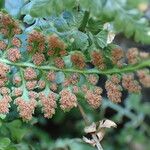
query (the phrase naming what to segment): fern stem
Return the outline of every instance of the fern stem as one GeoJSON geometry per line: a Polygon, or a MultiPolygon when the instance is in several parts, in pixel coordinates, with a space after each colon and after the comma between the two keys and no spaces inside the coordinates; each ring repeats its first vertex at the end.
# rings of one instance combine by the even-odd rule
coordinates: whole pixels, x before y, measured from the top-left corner
{"type": "Polygon", "coordinates": [[[8,60],[4,58],[0,58],[0,62],[7,64],[7,65],[19,67],[23,68],[30,67],[40,70],[45,70],[50,71],[48,70],[59,71],[71,73],[76,72],[74,73],[89,74],[101,74],[106,75],[119,73],[118,74],[124,73],[133,72],[139,69],[145,68],[146,67],[150,67],[150,60],[146,60],[141,62],[141,63],[135,65],[131,65],[125,66],[122,68],[121,69],[117,68],[108,69],[103,71],[93,68],[95,69],[92,69],[80,70],[72,68],[66,69],[60,69],[53,66],[46,65],[44,66],[37,66],[32,63],[26,62],[16,62],[18,63],[11,62],[8,60]]]}
{"type": "Polygon", "coordinates": [[[79,28],[80,31],[84,32],[88,21],[89,19],[90,14],[89,11],[85,11],[82,22],[79,28]]]}

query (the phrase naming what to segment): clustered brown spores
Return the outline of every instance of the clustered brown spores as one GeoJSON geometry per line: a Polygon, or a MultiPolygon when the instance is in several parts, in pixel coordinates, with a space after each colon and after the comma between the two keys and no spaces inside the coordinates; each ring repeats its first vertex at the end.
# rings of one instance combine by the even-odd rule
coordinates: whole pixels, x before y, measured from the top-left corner
{"type": "MultiPolygon", "coordinates": [[[[41,31],[34,30],[33,32],[29,33],[26,40],[27,48],[25,52],[21,52],[22,43],[18,36],[22,31],[17,22],[12,19],[9,15],[0,13],[0,33],[4,36],[4,40],[0,40],[0,51],[2,54],[2,58],[7,59],[10,64],[15,64],[11,67],[0,61],[0,114],[6,114],[9,112],[10,102],[13,100],[17,107],[21,118],[26,121],[31,120],[36,108],[40,106],[45,118],[51,118],[54,114],[58,104],[60,104],[60,108],[65,111],[68,111],[73,108],[78,106],[79,101],[78,96],[82,96],[82,99],[87,101],[90,107],[95,109],[101,106],[103,89],[99,86],[99,82],[101,79],[97,73],[85,73],[91,69],[90,65],[94,67],[92,69],[99,70],[100,73],[109,69],[115,68],[116,69],[125,67],[128,65],[136,65],[143,59],[149,59],[149,54],[145,52],[139,52],[139,50],[135,48],[129,49],[125,55],[124,51],[120,48],[115,48],[111,50],[109,64],[111,61],[111,68],[107,65],[107,60],[104,53],[101,49],[92,50],[84,52],[77,50],[70,51],[66,44],[58,35],[54,34],[45,36],[41,31]],[[28,56],[25,61],[24,60],[24,53],[28,56]],[[72,65],[67,69],[68,61],[72,65]],[[23,60],[25,62],[22,66],[20,65],[23,60]],[[15,66],[16,72],[12,73],[14,68],[15,66]],[[7,85],[11,82],[11,87],[7,85]],[[26,63],[31,65],[27,66],[26,67],[26,63]],[[45,68],[42,71],[41,67],[45,68]],[[61,77],[60,74],[64,74],[61,77]],[[88,52],[89,56],[86,55],[88,52]]],[[[148,69],[145,69],[136,71],[136,75],[133,73],[110,73],[105,84],[105,88],[107,93],[107,96],[111,101],[116,103],[121,102],[122,94],[122,90],[128,90],[128,92],[140,92],[141,86],[150,87],[150,73],[148,69]],[[138,78],[139,82],[134,78],[138,78]]]]}
{"type": "Polygon", "coordinates": [[[117,103],[120,102],[121,102],[121,98],[122,94],[121,90],[121,86],[119,85],[120,81],[119,77],[117,75],[113,75],[110,79],[107,80],[105,86],[107,93],[108,98],[113,102],[117,103]]]}

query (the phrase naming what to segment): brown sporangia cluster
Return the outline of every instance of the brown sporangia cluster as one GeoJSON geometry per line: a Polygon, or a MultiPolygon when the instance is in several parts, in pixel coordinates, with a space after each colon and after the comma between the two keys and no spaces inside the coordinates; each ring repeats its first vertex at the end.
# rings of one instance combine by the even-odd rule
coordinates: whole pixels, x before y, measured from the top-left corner
{"type": "Polygon", "coordinates": [[[6,51],[7,49],[7,52],[5,54],[8,60],[13,61],[11,62],[16,62],[20,60],[21,59],[21,55],[20,48],[22,43],[21,42],[17,36],[18,35],[22,33],[22,31],[20,27],[19,28],[19,23],[10,17],[8,14],[0,13],[0,23],[1,21],[0,28],[0,33],[4,36],[3,40],[0,40],[0,50],[2,51],[6,51]]]}
{"type": "Polygon", "coordinates": [[[127,51],[126,56],[129,64],[134,64],[138,63],[139,59],[139,52],[137,48],[131,48],[127,51]]]}
{"type": "Polygon", "coordinates": [[[134,79],[134,74],[124,74],[122,78],[122,86],[130,92],[140,92],[141,88],[141,85],[140,87],[139,82],[134,79]]]}
{"type": "Polygon", "coordinates": [[[71,56],[71,61],[75,66],[76,67],[80,69],[83,69],[86,65],[84,55],[80,52],[74,52],[71,56]]]}
{"type": "Polygon", "coordinates": [[[137,68],[136,67],[140,61],[149,59],[149,54],[145,52],[141,52],[136,48],[129,49],[126,53],[120,48],[113,48],[107,58],[104,51],[99,49],[91,50],[84,52],[77,50],[70,51],[65,42],[60,37],[55,34],[45,36],[42,32],[35,30],[28,34],[26,41],[27,46],[26,51],[20,51],[23,44],[17,35],[21,33],[18,23],[12,19],[9,15],[0,13],[0,31],[4,38],[3,40],[0,40],[0,52],[2,63],[0,60],[0,114],[5,114],[9,113],[10,102],[12,101],[16,104],[21,118],[26,121],[31,120],[36,108],[40,107],[46,118],[50,118],[55,114],[56,108],[60,108],[65,111],[68,111],[77,106],[81,99],[89,104],[89,106],[95,109],[101,105],[102,101],[102,95],[104,90],[99,86],[99,82],[101,79],[98,74],[107,75],[107,80],[105,84],[108,99],[115,103],[121,102],[122,96],[122,90],[126,90],[129,92],[140,92],[141,86],[150,87],[150,73],[148,69],[142,69],[128,72],[118,72],[129,66],[137,68]],[[111,64],[111,68],[108,64],[108,58],[111,64]],[[69,67],[67,66],[69,61],[69,67]]]}
{"type": "Polygon", "coordinates": [[[96,66],[98,68],[102,70],[106,69],[104,68],[106,67],[104,58],[102,52],[98,51],[96,51],[94,50],[91,54],[91,58],[92,64],[96,66]]]}
{"type": "Polygon", "coordinates": [[[32,115],[34,112],[35,106],[36,108],[36,100],[34,99],[30,99],[29,101],[25,101],[22,97],[19,97],[15,99],[15,103],[18,107],[20,117],[24,120],[31,120],[32,119],[32,115]]]}
{"type": "Polygon", "coordinates": [[[21,47],[21,43],[22,44],[20,40],[18,39],[20,38],[14,37],[13,37],[11,42],[13,46],[18,48],[21,47]]]}
{"type": "Polygon", "coordinates": [[[36,52],[32,57],[32,60],[35,65],[41,65],[44,61],[45,63],[45,57],[43,53],[36,52]]]}
{"type": "Polygon", "coordinates": [[[47,61],[51,62],[52,63],[57,67],[61,69],[65,67],[65,63],[62,57],[67,55],[66,45],[57,35],[53,35],[45,36],[40,32],[36,31],[33,31],[33,32],[29,34],[27,41],[28,41],[27,51],[29,52],[32,57],[32,61],[35,65],[39,65],[38,66],[43,64],[47,61]]]}
{"type": "Polygon", "coordinates": [[[13,88],[12,89],[12,96],[14,97],[18,97],[22,95],[23,93],[23,89],[20,87],[15,87],[13,88]]]}
{"type": "Polygon", "coordinates": [[[102,90],[96,91],[98,90],[94,91],[94,89],[92,90],[88,90],[85,95],[85,98],[90,106],[95,109],[99,107],[102,101],[102,95],[101,97],[102,90]]]}
{"type": "Polygon", "coordinates": [[[137,71],[137,75],[141,84],[145,87],[150,87],[150,71],[147,69],[142,69],[144,70],[139,70],[137,71]]]}
{"type": "Polygon", "coordinates": [[[51,118],[55,113],[55,109],[57,106],[56,99],[56,95],[54,93],[50,93],[46,96],[45,94],[41,92],[39,95],[39,99],[41,102],[43,107],[44,117],[49,118],[51,118]]]}
{"type": "Polygon", "coordinates": [[[124,55],[125,55],[123,50],[120,48],[116,48],[112,50],[111,53],[112,62],[113,64],[118,66],[119,68],[123,66],[123,61],[124,55]]]}
{"type": "Polygon", "coordinates": [[[37,79],[37,74],[36,70],[31,67],[27,67],[24,71],[24,76],[25,80],[29,81],[33,80],[32,81],[35,79],[37,79]]]}
{"type": "Polygon", "coordinates": [[[7,95],[3,95],[3,96],[0,101],[0,114],[5,114],[9,113],[9,106],[10,108],[9,102],[11,101],[11,97],[7,95]]]}
{"type": "Polygon", "coordinates": [[[37,31],[34,31],[28,35],[27,42],[28,42],[27,51],[31,53],[37,52],[41,53],[45,51],[45,36],[41,33],[37,31]]]}
{"type": "Polygon", "coordinates": [[[9,106],[10,108],[9,102],[12,100],[9,94],[10,94],[10,90],[9,87],[8,89],[6,85],[8,81],[7,73],[8,74],[10,70],[10,67],[2,63],[0,63],[0,114],[7,114],[9,111],[9,106]]]}
{"type": "Polygon", "coordinates": [[[69,76],[67,76],[62,84],[63,84],[63,87],[67,87],[71,85],[75,86],[79,81],[80,75],[77,73],[70,73],[69,76]]]}
{"type": "Polygon", "coordinates": [[[7,47],[7,45],[5,41],[0,40],[0,50],[2,51],[6,49],[7,47]]]}
{"type": "Polygon", "coordinates": [[[19,23],[13,19],[7,14],[0,12],[0,24],[1,22],[0,27],[0,33],[2,33],[5,37],[9,37],[11,34],[12,36],[16,34],[20,34],[22,31],[20,27],[19,28],[19,23]]]}
{"type": "Polygon", "coordinates": [[[57,57],[54,59],[54,63],[57,68],[63,69],[65,67],[65,63],[63,59],[61,57],[57,57]]]}
{"type": "Polygon", "coordinates": [[[7,55],[7,59],[13,62],[16,62],[21,59],[21,54],[19,49],[17,48],[10,48],[9,50],[8,48],[7,55]]]}
{"type": "Polygon", "coordinates": [[[40,79],[37,84],[38,88],[41,90],[45,88],[46,87],[46,83],[44,79],[40,79]]]}
{"type": "Polygon", "coordinates": [[[107,92],[107,96],[111,101],[116,103],[121,102],[121,98],[122,94],[121,89],[122,91],[120,84],[119,86],[120,81],[119,77],[117,75],[113,75],[112,77],[111,75],[111,78],[107,80],[105,84],[105,88],[107,92]]]}
{"type": "Polygon", "coordinates": [[[64,89],[60,92],[61,99],[60,97],[60,106],[62,110],[69,110],[73,108],[73,107],[77,107],[77,99],[76,95],[69,91],[70,90],[64,89]]]}
{"type": "Polygon", "coordinates": [[[92,84],[95,85],[97,84],[99,79],[98,75],[92,74],[91,74],[87,76],[87,81],[92,84]]]}

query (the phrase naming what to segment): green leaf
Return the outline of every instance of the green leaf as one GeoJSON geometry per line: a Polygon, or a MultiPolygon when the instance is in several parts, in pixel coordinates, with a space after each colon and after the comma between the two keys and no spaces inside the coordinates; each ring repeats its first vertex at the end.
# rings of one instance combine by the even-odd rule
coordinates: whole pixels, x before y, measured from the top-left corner
{"type": "Polygon", "coordinates": [[[66,21],[67,23],[70,28],[70,29],[75,28],[79,28],[83,19],[83,18],[84,13],[82,12],[71,11],[73,12],[68,11],[70,12],[66,11],[64,12],[63,13],[63,17],[66,21]]]}
{"type": "Polygon", "coordinates": [[[43,17],[48,16],[52,14],[53,10],[51,6],[52,6],[52,0],[35,0],[31,1],[32,6],[31,4],[31,7],[30,12],[29,12],[32,17],[43,17]]]}
{"type": "Polygon", "coordinates": [[[93,16],[97,16],[100,15],[102,8],[102,1],[100,0],[79,0],[79,4],[82,6],[80,7],[87,11],[91,11],[90,12],[93,16]]]}
{"type": "Polygon", "coordinates": [[[20,120],[15,120],[7,124],[8,126],[13,127],[20,128],[22,124],[20,120]]]}
{"type": "Polygon", "coordinates": [[[58,14],[65,10],[69,10],[73,8],[75,4],[75,0],[66,0],[68,1],[64,0],[32,0],[32,1],[25,6],[24,5],[23,12],[24,13],[28,13],[33,17],[46,17],[54,14],[58,14]]]}
{"type": "Polygon", "coordinates": [[[30,16],[31,15],[26,15],[23,19],[24,22],[28,24],[33,24],[35,20],[36,19],[30,16]]]}
{"type": "Polygon", "coordinates": [[[103,12],[102,13],[104,18],[107,17],[105,18],[110,19],[114,18],[115,12],[118,8],[117,9],[116,3],[112,0],[108,0],[110,1],[106,1],[105,5],[103,7],[103,12]],[[112,6],[113,6],[113,7],[112,8],[112,6]]]}
{"type": "MultiPolygon", "coordinates": [[[[126,0],[121,0],[123,1],[117,0],[109,0],[108,2],[107,0],[103,7],[103,12],[102,10],[101,18],[99,17],[98,19],[106,20],[113,23],[115,29],[117,33],[123,32],[127,38],[132,37],[136,42],[140,42],[144,44],[149,44],[150,42],[150,34],[149,36],[150,31],[148,21],[148,19],[145,19],[139,10],[135,9],[134,8],[127,5],[128,4],[126,0]],[[144,20],[146,21],[143,21],[144,20]]],[[[138,3],[137,0],[133,3],[138,3]]]]}
{"type": "Polygon", "coordinates": [[[0,0],[0,9],[4,7],[4,4],[5,0],[0,0]]]}
{"type": "Polygon", "coordinates": [[[146,102],[142,104],[141,107],[140,111],[145,114],[149,115],[150,111],[149,109],[150,107],[150,102],[146,102]]]}
{"type": "Polygon", "coordinates": [[[65,61],[65,65],[67,68],[71,68],[72,66],[72,62],[70,58],[72,56],[69,55],[64,57],[63,56],[64,63],[65,61]]]}
{"type": "Polygon", "coordinates": [[[59,17],[59,18],[55,20],[54,25],[57,29],[59,33],[60,32],[63,32],[69,30],[69,27],[66,21],[63,17],[59,17]]]}
{"type": "Polygon", "coordinates": [[[9,0],[5,0],[5,7],[8,13],[12,15],[14,17],[18,18],[20,15],[20,11],[24,3],[24,0],[14,0],[16,1],[9,0]]]}
{"type": "Polygon", "coordinates": [[[77,30],[73,31],[69,37],[70,40],[70,38],[73,39],[73,43],[74,49],[77,49],[86,50],[89,45],[88,38],[88,36],[84,33],[77,30]]]}
{"type": "Polygon", "coordinates": [[[99,20],[95,20],[91,18],[90,18],[88,22],[87,28],[89,28],[87,29],[93,33],[94,33],[98,34],[96,33],[103,29],[103,23],[99,20]]]}
{"type": "Polygon", "coordinates": [[[140,103],[141,95],[139,94],[130,94],[125,102],[125,104],[128,109],[132,109],[139,110],[140,108],[140,103]]]}
{"type": "Polygon", "coordinates": [[[61,109],[57,109],[55,116],[54,118],[53,116],[53,121],[56,123],[62,123],[65,118],[65,113],[62,113],[61,109]]]}
{"type": "Polygon", "coordinates": [[[0,114],[0,118],[4,120],[6,117],[6,115],[2,114],[0,114]]]}
{"type": "Polygon", "coordinates": [[[7,148],[5,147],[9,146],[10,142],[11,142],[9,138],[1,138],[0,141],[0,149],[3,148],[7,148]]]}
{"type": "Polygon", "coordinates": [[[149,4],[149,0],[133,0],[135,1],[131,0],[127,0],[127,4],[131,7],[137,7],[141,4],[149,5],[147,4],[149,4]]]}
{"type": "Polygon", "coordinates": [[[126,5],[126,0],[107,0],[109,1],[105,1],[105,3],[102,9],[103,9],[102,16],[101,17],[108,20],[114,19],[117,14],[117,12],[121,12],[123,7],[126,5]]]}
{"type": "Polygon", "coordinates": [[[142,28],[142,24],[140,28],[137,28],[139,29],[135,31],[134,41],[135,40],[137,42],[146,43],[144,44],[149,44],[150,42],[150,28],[145,27],[143,26],[142,28]]]}
{"type": "Polygon", "coordinates": [[[144,44],[149,44],[150,42],[150,37],[149,32],[150,34],[150,29],[148,23],[149,22],[145,19],[141,18],[141,17],[140,13],[135,10],[136,11],[132,10],[128,11],[124,10],[118,10],[117,15],[115,17],[114,22],[114,26],[118,33],[120,32],[124,32],[125,36],[128,37],[128,38],[133,36],[134,40],[137,42],[146,43],[144,44]],[[122,13],[119,12],[121,11],[122,13]]]}
{"type": "Polygon", "coordinates": [[[20,129],[14,128],[10,128],[11,134],[11,136],[15,141],[20,142],[27,132],[27,129],[24,128],[20,129]]]}
{"type": "Polygon", "coordinates": [[[0,127],[1,127],[3,123],[1,119],[0,122],[0,127]]]}
{"type": "Polygon", "coordinates": [[[25,14],[25,15],[30,13],[30,11],[32,7],[33,2],[30,2],[26,4],[21,10],[21,14],[25,14]]]}
{"type": "Polygon", "coordinates": [[[9,146],[4,150],[19,150],[14,146],[9,146]]]}
{"type": "Polygon", "coordinates": [[[131,37],[134,33],[134,27],[132,23],[130,22],[129,21],[125,29],[125,35],[127,38],[131,37]]]}
{"type": "Polygon", "coordinates": [[[72,150],[95,150],[95,148],[89,145],[84,143],[78,142],[74,139],[71,140],[67,139],[58,139],[54,144],[52,147],[52,149],[60,149],[58,148],[64,149],[68,149],[68,147],[72,150]]]}
{"type": "Polygon", "coordinates": [[[55,80],[57,84],[63,83],[65,79],[65,77],[64,73],[60,71],[61,72],[57,72],[56,75],[56,80],[55,80]]]}
{"type": "Polygon", "coordinates": [[[84,75],[80,75],[80,77],[78,85],[81,86],[86,82],[86,77],[84,75]]]}
{"type": "Polygon", "coordinates": [[[95,43],[99,48],[103,48],[107,46],[107,34],[108,36],[107,31],[103,31],[105,30],[101,31],[94,37],[95,41],[95,43]]]}
{"type": "Polygon", "coordinates": [[[22,126],[22,124],[20,120],[15,120],[9,123],[7,123],[7,127],[9,128],[11,135],[11,136],[13,140],[18,142],[21,141],[25,134],[27,133],[28,129],[22,126]]]}

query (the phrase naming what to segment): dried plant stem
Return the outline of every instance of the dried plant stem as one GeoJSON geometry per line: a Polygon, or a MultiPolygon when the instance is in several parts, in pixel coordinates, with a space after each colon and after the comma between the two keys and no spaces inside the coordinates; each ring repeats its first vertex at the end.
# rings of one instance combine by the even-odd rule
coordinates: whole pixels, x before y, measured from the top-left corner
{"type": "Polygon", "coordinates": [[[90,120],[89,122],[88,118],[85,113],[81,105],[78,103],[78,107],[81,114],[83,118],[85,123],[87,126],[90,125],[90,120]]]}
{"type": "MultiPolygon", "coordinates": [[[[85,113],[81,105],[78,103],[78,107],[81,114],[84,120],[86,126],[87,124],[87,126],[90,125],[90,120],[89,122],[88,118],[85,113]]],[[[96,133],[95,135],[93,132],[92,137],[96,144],[97,149],[99,150],[103,150],[103,149],[96,135],[96,133]]]]}
{"type": "Polygon", "coordinates": [[[96,146],[98,150],[103,150],[103,149],[96,135],[94,134],[92,134],[92,137],[96,143],[96,146]]]}
{"type": "Polygon", "coordinates": [[[8,60],[4,58],[0,58],[0,62],[2,62],[12,66],[21,67],[21,68],[30,67],[40,70],[48,70],[59,71],[71,73],[71,72],[73,73],[74,72],[84,74],[102,74],[106,75],[118,73],[120,74],[123,73],[132,72],[142,68],[149,67],[150,67],[150,60],[146,60],[139,63],[140,64],[133,65],[129,65],[122,68],[121,69],[117,68],[108,69],[103,71],[95,69],[96,68],[92,69],[88,69],[80,70],[72,68],[66,69],[60,69],[53,66],[48,65],[44,66],[37,66],[32,63],[25,62],[21,62],[15,63],[11,62],[8,60]]]}

